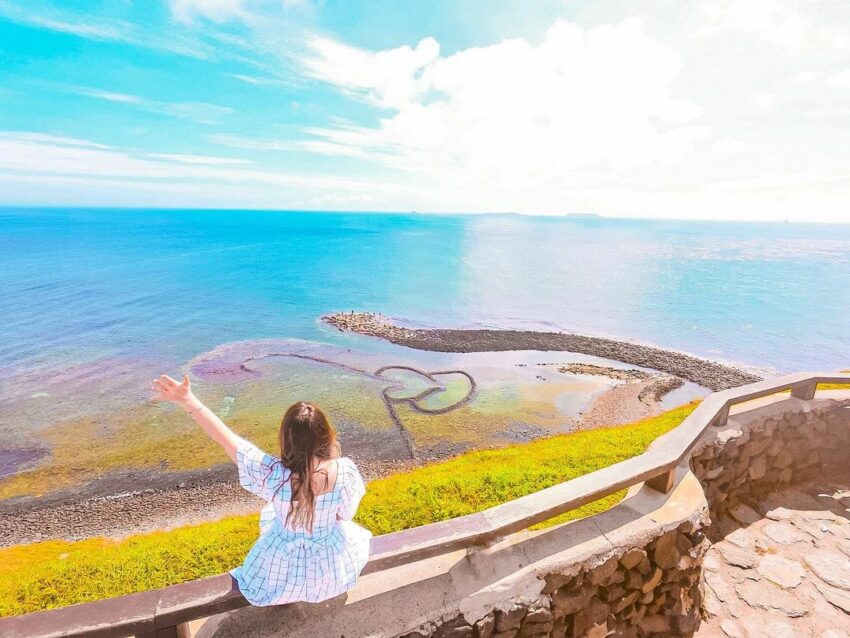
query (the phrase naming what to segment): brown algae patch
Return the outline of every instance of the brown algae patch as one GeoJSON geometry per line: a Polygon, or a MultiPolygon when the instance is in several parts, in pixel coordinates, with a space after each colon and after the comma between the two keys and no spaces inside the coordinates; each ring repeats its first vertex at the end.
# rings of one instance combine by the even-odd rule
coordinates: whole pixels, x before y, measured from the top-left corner
{"type": "MultiPolygon", "coordinates": [[[[534,369],[517,365],[541,353],[453,354],[408,351],[374,353],[296,340],[267,340],[226,344],[193,359],[183,368],[191,374],[197,394],[237,432],[273,453],[278,449],[278,425],[286,407],[299,399],[320,403],[337,427],[344,453],[363,461],[406,462],[421,454],[423,458],[443,457],[464,450],[543,436],[572,429],[578,414],[574,406],[564,407],[563,397],[580,395],[579,407],[587,407],[595,394],[610,388],[612,380],[591,381],[554,374],[550,381],[542,382],[534,369]]],[[[134,401],[104,413],[97,412],[51,425],[39,433],[38,446],[50,451],[39,460],[0,481],[0,499],[74,493],[74,489],[97,484],[97,494],[109,492],[110,477],[123,474],[125,481],[115,483],[115,491],[165,487],[186,481],[188,471],[199,481],[222,480],[222,472],[210,473],[206,470],[227,466],[226,456],[177,408],[147,401],[134,401]]]]}
{"type": "MultiPolygon", "coordinates": [[[[51,451],[38,466],[0,480],[0,500],[21,496],[38,496],[75,485],[80,485],[116,470],[145,469],[164,473],[203,469],[228,463],[227,457],[182,411],[158,404],[142,404],[105,416],[95,416],[54,425],[41,434],[51,451]],[[109,428],[103,427],[108,419],[109,428]]],[[[278,426],[285,408],[297,399],[290,396],[264,394],[261,388],[245,388],[236,401],[228,400],[230,389],[199,386],[198,392],[215,412],[228,412],[227,421],[233,430],[273,453],[278,447],[278,426]]],[[[391,425],[379,396],[358,395],[356,386],[348,389],[350,397],[357,397],[357,401],[350,401],[353,411],[342,413],[332,408],[327,411],[343,431],[351,431],[351,424],[374,423],[378,429],[389,429],[391,425]]],[[[330,405],[329,397],[315,391],[310,397],[324,405],[330,405]]],[[[334,391],[336,398],[346,389],[340,388],[334,391]]]]}
{"type": "Polygon", "coordinates": [[[50,452],[43,448],[31,447],[26,448],[8,448],[4,449],[0,448],[0,480],[7,476],[10,476],[20,472],[27,468],[36,464],[50,452]]]}

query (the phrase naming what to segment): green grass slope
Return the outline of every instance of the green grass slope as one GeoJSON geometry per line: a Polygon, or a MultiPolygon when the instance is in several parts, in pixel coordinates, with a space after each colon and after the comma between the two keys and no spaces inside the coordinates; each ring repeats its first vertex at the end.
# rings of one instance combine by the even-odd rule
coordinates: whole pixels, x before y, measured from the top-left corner
{"type": "MultiPolygon", "coordinates": [[[[473,513],[587,473],[642,453],[652,440],[676,426],[695,408],[693,403],[632,424],[569,434],[491,450],[470,452],[450,460],[372,481],[355,519],[377,535],[473,513]]],[[[0,616],[20,614],[156,588],[221,573],[239,564],[258,534],[257,515],[226,518],[219,521],[167,531],[134,536],[118,541],[97,538],[78,542],[52,541],[0,549],[0,616]]],[[[554,519],[550,524],[593,514],[611,507],[624,496],[621,492],[554,519]]]]}

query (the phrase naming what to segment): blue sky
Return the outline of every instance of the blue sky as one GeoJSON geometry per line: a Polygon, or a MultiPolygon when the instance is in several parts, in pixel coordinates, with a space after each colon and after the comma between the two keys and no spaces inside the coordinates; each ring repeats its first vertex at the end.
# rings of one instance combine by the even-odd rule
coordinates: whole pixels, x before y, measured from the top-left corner
{"type": "Polygon", "coordinates": [[[843,0],[802,3],[781,0],[585,2],[552,1],[342,2],[302,0],[121,0],[62,2],[0,0],[0,204],[195,207],[472,212],[510,211],[539,214],[594,213],[623,216],[821,221],[850,221],[850,8],[843,0]]]}

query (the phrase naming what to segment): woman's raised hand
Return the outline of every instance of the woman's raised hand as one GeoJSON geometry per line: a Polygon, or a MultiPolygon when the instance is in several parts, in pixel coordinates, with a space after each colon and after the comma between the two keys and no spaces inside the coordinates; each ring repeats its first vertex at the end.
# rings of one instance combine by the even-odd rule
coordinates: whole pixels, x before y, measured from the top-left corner
{"type": "Polygon", "coordinates": [[[184,375],[182,383],[179,383],[169,376],[164,374],[158,378],[153,380],[151,389],[154,393],[153,399],[160,401],[168,401],[183,405],[188,403],[192,400],[193,396],[188,375],[184,375]]]}
{"type": "Polygon", "coordinates": [[[192,393],[188,375],[184,375],[182,383],[179,383],[167,375],[163,374],[158,378],[153,380],[151,388],[154,393],[153,400],[173,402],[181,406],[204,431],[217,443],[223,448],[232,461],[236,462],[236,450],[242,439],[230,429],[192,393]]]}

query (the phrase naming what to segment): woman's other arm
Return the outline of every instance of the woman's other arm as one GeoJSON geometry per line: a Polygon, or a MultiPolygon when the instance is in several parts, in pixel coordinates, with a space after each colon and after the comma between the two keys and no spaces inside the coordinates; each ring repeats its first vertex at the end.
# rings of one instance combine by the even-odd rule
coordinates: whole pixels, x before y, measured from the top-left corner
{"type": "Polygon", "coordinates": [[[173,402],[181,406],[206,433],[211,438],[222,447],[232,461],[236,462],[236,450],[241,439],[192,393],[188,375],[184,375],[182,383],[179,383],[167,375],[163,374],[158,379],[154,379],[151,388],[154,392],[154,400],[173,402]]]}

